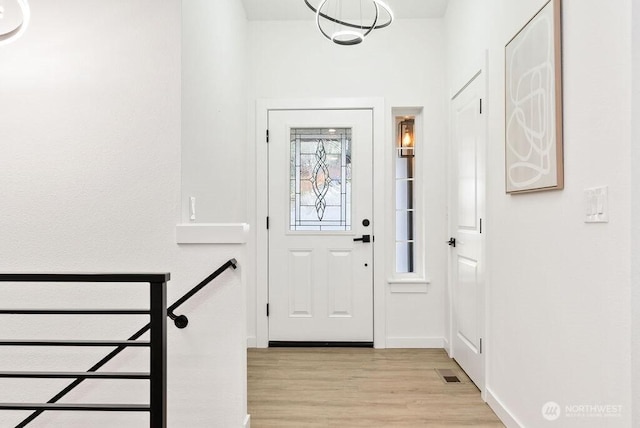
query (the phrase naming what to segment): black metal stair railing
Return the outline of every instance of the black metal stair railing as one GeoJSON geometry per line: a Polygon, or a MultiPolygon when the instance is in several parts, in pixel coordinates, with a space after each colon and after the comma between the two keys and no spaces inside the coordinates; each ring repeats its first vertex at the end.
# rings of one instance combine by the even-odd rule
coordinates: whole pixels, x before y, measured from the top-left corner
{"type": "MultiPolygon", "coordinates": [[[[148,405],[119,404],[61,404],[53,402],[43,403],[0,403],[0,409],[9,410],[34,410],[40,413],[45,410],[65,410],[139,412],[150,412],[150,426],[166,428],[166,284],[170,277],[168,273],[160,274],[0,274],[0,282],[41,282],[48,283],[73,282],[94,283],[101,282],[124,283],[149,283],[150,309],[137,311],[146,313],[151,317],[147,328],[151,330],[151,337],[150,341],[122,340],[0,340],[0,346],[41,347],[115,347],[125,349],[131,347],[150,347],[149,372],[136,375],[150,380],[148,405]]],[[[66,376],[80,376],[80,374],[65,372],[3,372],[2,377],[47,378],[66,376]]],[[[92,314],[102,314],[119,315],[124,311],[115,309],[105,310],[78,311],[73,309],[54,310],[55,314],[84,315],[88,312],[92,314]]],[[[49,310],[3,310],[0,314],[41,315],[50,315],[49,310]]],[[[110,379],[131,379],[132,373],[112,373],[110,379]]],[[[25,426],[25,422],[16,426],[25,426]]]]}
{"type": "Polygon", "coordinates": [[[112,309],[10,309],[0,310],[1,315],[150,315],[150,322],[125,340],[93,341],[45,340],[0,340],[0,346],[115,347],[112,351],[85,372],[32,372],[24,371],[12,372],[0,371],[0,378],[64,378],[76,379],[45,403],[0,403],[0,410],[29,410],[34,411],[14,428],[25,427],[45,411],[67,411],[150,412],[150,428],[166,428],[166,317],[170,317],[178,328],[185,328],[189,322],[185,315],[177,316],[172,312],[230,267],[237,268],[237,261],[232,258],[167,309],[166,302],[166,284],[170,277],[169,273],[159,274],[0,274],[0,282],[133,282],[150,284],[150,310],[112,309]],[[142,379],[149,380],[150,401],[148,405],[128,404],[94,404],[58,403],[58,401],[87,379],[121,379],[125,380],[142,379]],[[97,372],[105,364],[129,347],[150,347],[150,372],[97,372]],[[150,330],[150,341],[137,340],[150,330]]]}

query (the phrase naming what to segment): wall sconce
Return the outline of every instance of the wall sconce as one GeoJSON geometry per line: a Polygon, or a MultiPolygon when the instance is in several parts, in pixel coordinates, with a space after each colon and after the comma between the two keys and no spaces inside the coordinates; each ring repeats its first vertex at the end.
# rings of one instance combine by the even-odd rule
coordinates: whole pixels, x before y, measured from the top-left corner
{"type": "Polygon", "coordinates": [[[414,125],[415,122],[414,119],[405,119],[399,123],[398,134],[398,151],[400,157],[414,157],[414,146],[415,142],[414,125]]]}

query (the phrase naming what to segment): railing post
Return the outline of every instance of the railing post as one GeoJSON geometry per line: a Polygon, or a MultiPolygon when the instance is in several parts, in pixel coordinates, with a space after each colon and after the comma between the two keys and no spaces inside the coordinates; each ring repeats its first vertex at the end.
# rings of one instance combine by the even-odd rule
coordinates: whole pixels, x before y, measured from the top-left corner
{"type": "Polygon", "coordinates": [[[150,367],[150,428],[167,428],[166,419],[167,409],[166,390],[167,334],[167,327],[166,282],[150,282],[150,308],[151,312],[150,319],[151,328],[150,367]]]}

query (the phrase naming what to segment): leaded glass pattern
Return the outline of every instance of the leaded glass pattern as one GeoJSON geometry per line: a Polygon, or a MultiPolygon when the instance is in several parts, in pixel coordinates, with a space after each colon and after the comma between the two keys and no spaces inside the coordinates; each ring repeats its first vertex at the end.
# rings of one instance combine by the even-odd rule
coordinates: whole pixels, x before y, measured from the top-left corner
{"type": "Polygon", "coordinates": [[[290,231],[351,231],[351,128],[291,128],[290,164],[290,231]]]}

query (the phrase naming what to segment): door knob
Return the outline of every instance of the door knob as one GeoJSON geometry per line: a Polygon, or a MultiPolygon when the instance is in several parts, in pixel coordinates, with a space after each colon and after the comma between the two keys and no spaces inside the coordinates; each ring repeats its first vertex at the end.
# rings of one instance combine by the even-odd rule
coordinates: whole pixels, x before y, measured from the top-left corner
{"type": "Polygon", "coordinates": [[[449,241],[447,241],[447,243],[448,245],[454,247],[455,249],[456,245],[456,239],[452,237],[451,237],[449,241]]]}
{"type": "Polygon", "coordinates": [[[354,238],[353,241],[359,241],[365,243],[370,243],[371,241],[371,236],[369,235],[364,235],[360,238],[354,238]]]}

